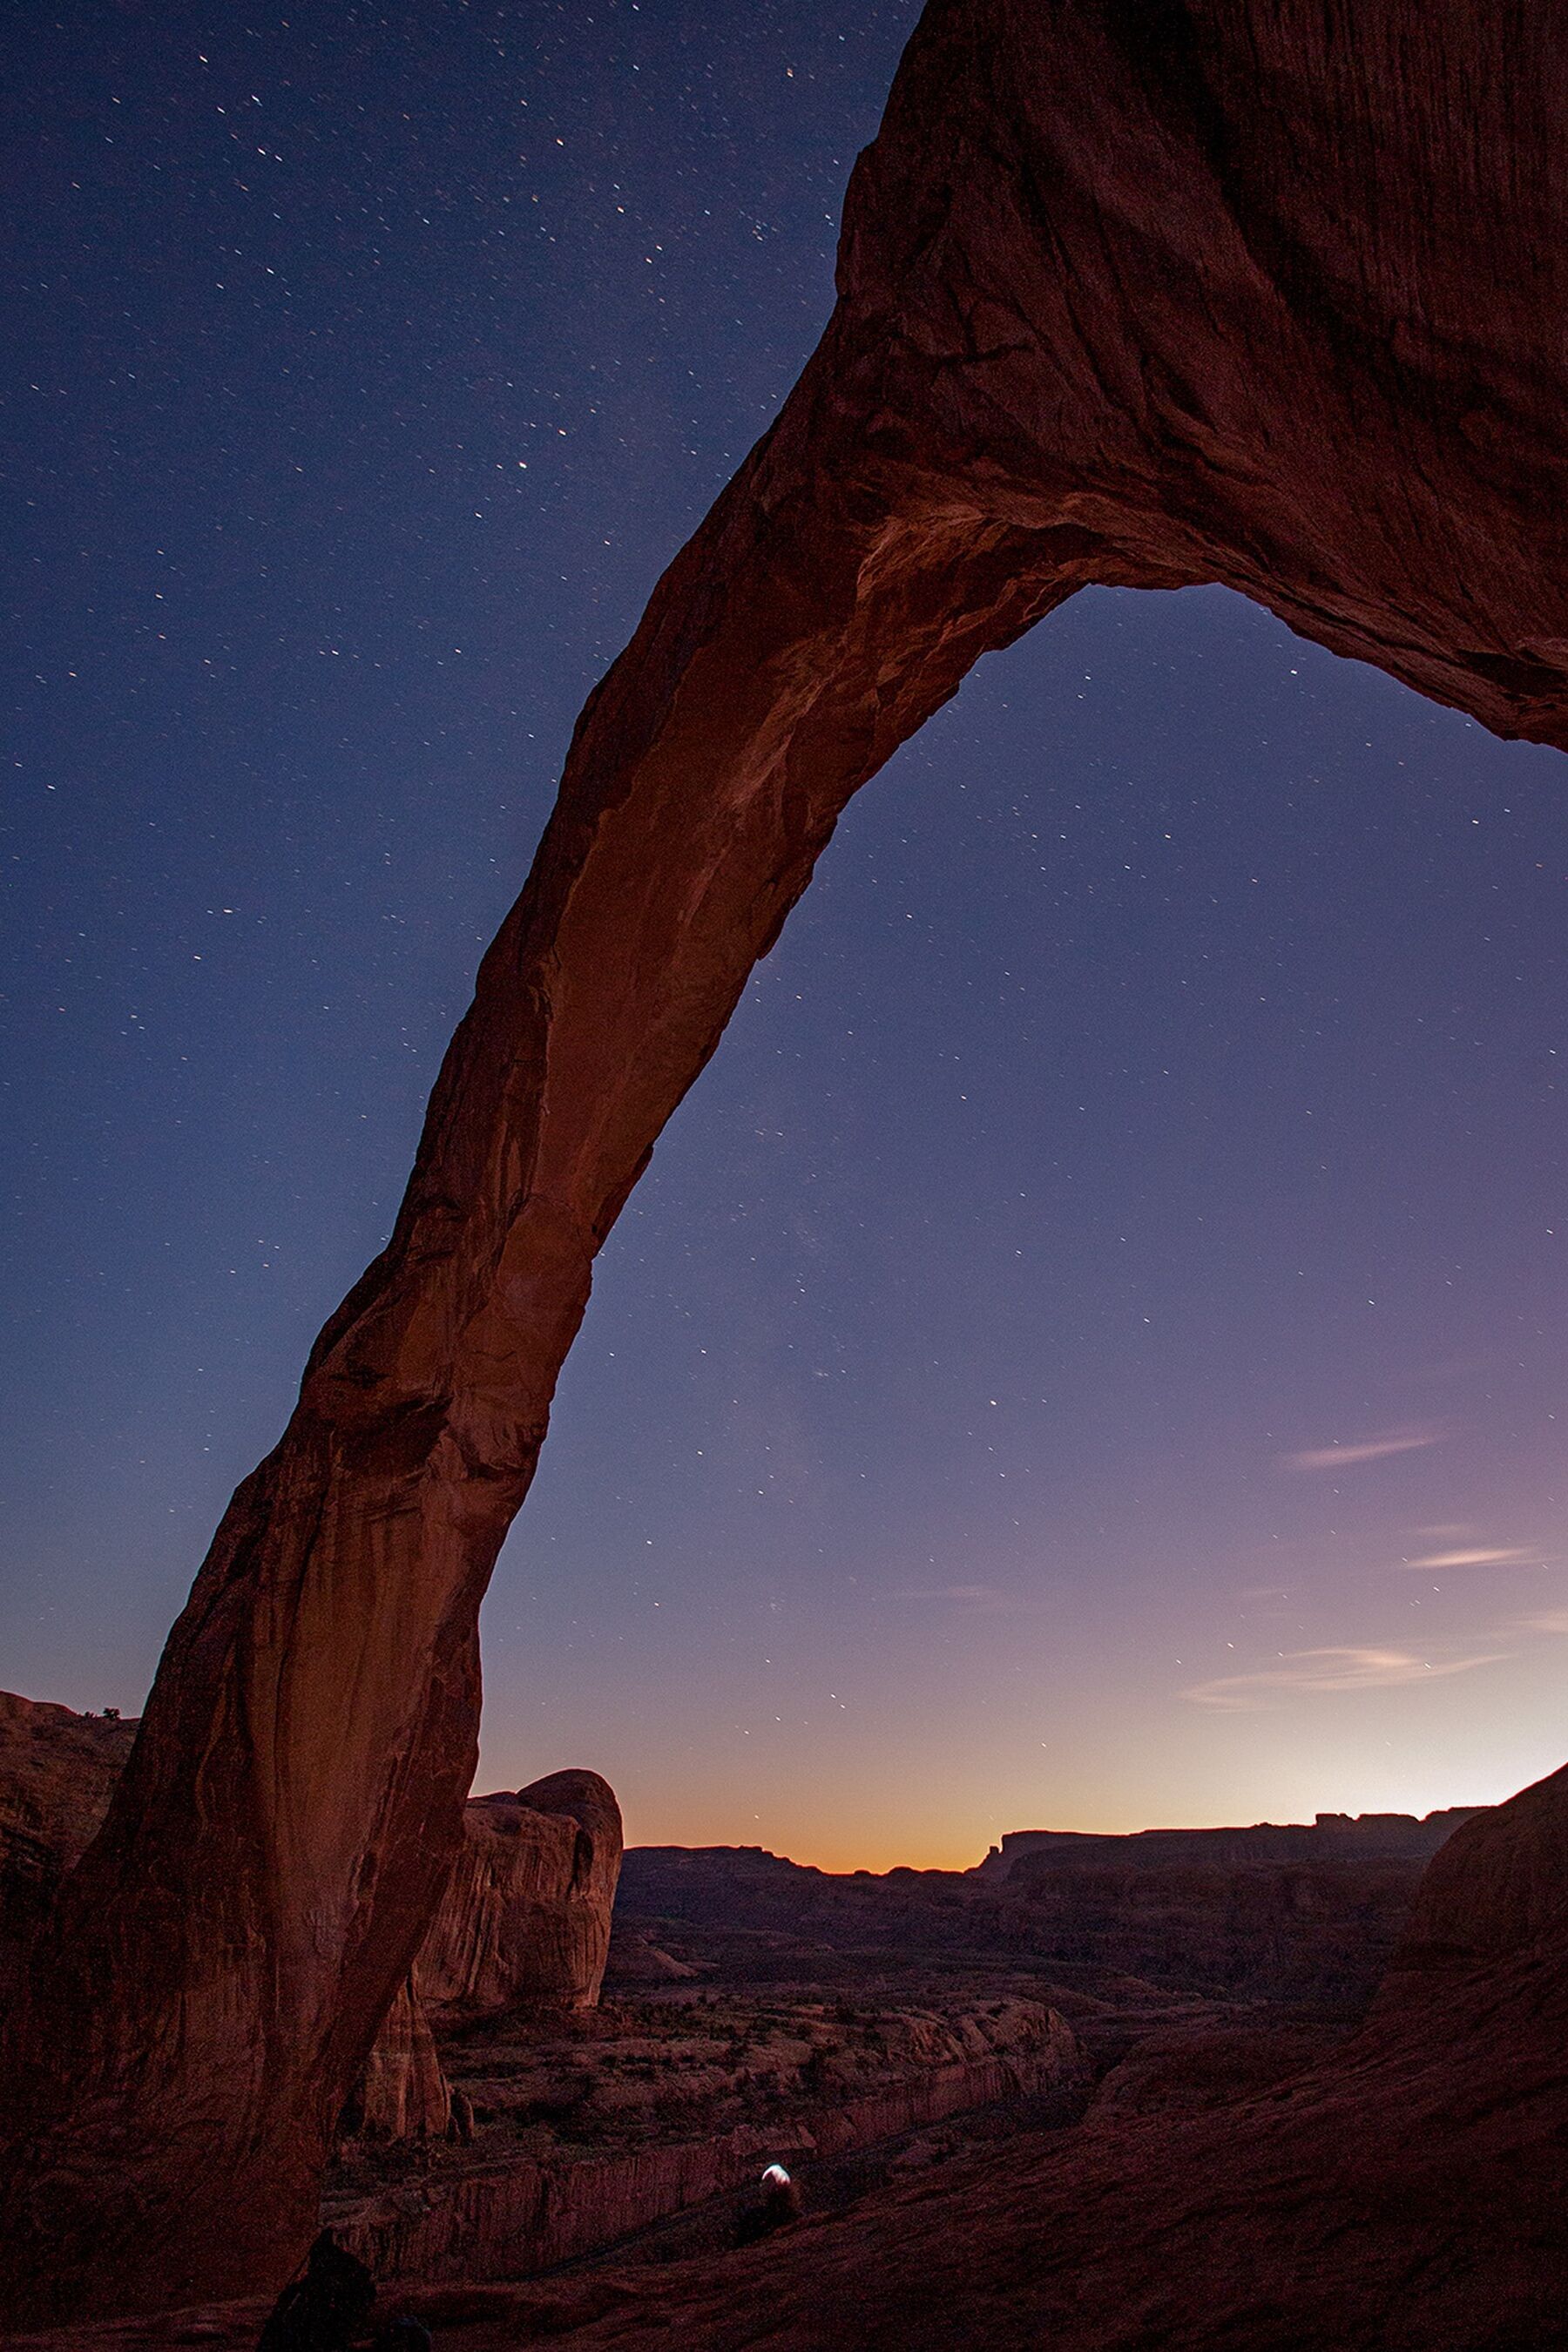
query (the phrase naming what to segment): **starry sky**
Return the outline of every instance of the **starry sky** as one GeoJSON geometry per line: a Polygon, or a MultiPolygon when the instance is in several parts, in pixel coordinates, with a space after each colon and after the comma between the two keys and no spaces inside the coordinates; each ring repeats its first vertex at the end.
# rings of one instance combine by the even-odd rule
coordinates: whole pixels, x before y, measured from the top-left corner
{"type": "MultiPolygon", "coordinates": [[[[1563,1533],[1568,784],[1561,754],[1498,740],[1221,591],[1086,593],[973,679],[859,797],[607,1245],[538,1476],[485,1609],[484,1788],[582,1762],[610,1775],[634,1842],[753,1843],[829,1866],[972,1863],[1005,1829],[1214,1822],[1493,1801],[1563,1761],[1568,1557],[1563,1533]]],[[[388,1231],[440,1054],[544,823],[572,722],[668,560],[780,404],[827,315],[840,195],[918,11],[910,0],[588,0],[258,9],[68,4],[15,13],[7,137],[26,201],[10,249],[3,426],[12,511],[5,843],[0,1684],[79,1706],[136,1708],[229,1491],[279,1433],[311,1336],[388,1231]]]]}

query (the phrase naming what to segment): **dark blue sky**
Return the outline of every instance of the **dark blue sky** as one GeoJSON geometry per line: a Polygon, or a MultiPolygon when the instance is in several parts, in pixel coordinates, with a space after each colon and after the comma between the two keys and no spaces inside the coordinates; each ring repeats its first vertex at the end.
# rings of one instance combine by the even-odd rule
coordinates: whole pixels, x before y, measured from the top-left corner
{"type": "MultiPolygon", "coordinates": [[[[972,682],[860,798],[608,1246],[542,1468],[487,1608],[486,1786],[584,1761],[610,1772],[637,1839],[750,1839],[821,1861],[968,1860],[1005,1826],[1120,1826],[1492,1798],[1562,1761],[1563,1163],[1568,801],[1560,755],[1503,744],[1219,592],[1085,594],[972,682]]],[[[312,1333],[388,1230],[439,1055],[542,824],[573,719],[670,556],[779,404],[827,313],[838,203],[855,151],[871,133],[914,7],[426,5],[388,9],[60,8],[19,18],[9,138],[26,199],[9,294],[5,442],[25,521],[6,597],[16,659],[5,859],[5,1303],[0,1682],[77,1705],[135,1706],[228,1491],[279,1433],[312,1333]]]]}

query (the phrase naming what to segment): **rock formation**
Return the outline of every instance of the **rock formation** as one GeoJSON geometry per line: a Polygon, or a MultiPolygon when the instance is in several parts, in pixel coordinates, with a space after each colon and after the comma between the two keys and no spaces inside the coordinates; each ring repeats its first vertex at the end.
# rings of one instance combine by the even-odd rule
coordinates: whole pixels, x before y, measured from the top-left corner
{"type": "MultiPolygon", "coordinates": [[[[570,1769],[549,1776],[522,1790],[470,1800],[464,1811],[462,1846],[417,1961],[393,2002],[339,2124],[342,2131],[383,2140],[440,2138],[453,2127],[454,2108],[431,2019],[467,2018],[506,2011],[530,2014],[592,2008],[605,1972],[623,1843],[620,1811],[610,1785],[597,1773],[570,1769]]],[[[138,1727],[0,1692],[0,1984],[17,1984],[56,1891],[98,1831],[138,1727]]]]}
{"type": "Polygon", "coordinates": [[[1397,1954],[1386,1999],[1392,2002],[1467,1971],[1484,1970],[1525,1950],[1544,1947],[1568,1957],[1568,1766],[1513,1798],[1497,1815],[1479,1815],[1443,1847],[1424,1877],[1402,1947],[1397,1954]]]}
{"type": "Polygon", "coordinates": [[[1560,125],[1568,21],[1548,0],[1365,0],[1353,15],[1280,0],[931,0],[847,194],[835,315],[784,410],[657,588],[643,623],[578,722],[551,824],[444,1065],[394,1236],[321,1332],[283,1438],[235,1496],[165,1651],[138,1742],[98,1839],[71,1876],[7,2040],[5,2296],[12,2318],[130,2308],[277,2284],[310,2235],[318,2179],[335,2121],[425,1937],[458,1843],[479,1709],[477,1612],[498,1549],[531,1478],[560,1364],[584,1314],[594,1256],[854,792],[993,649],[1087,584],[1229,583],[1334,651],[1363,656],[1506,734],[1568,744],[1568,499],[1563,449],[1568,160],[1560,125]]]}
{"type": "Polygon", "coordinates": [[[343,2130],[373,2138],[393,2140],[438,2138],[451,2128],[454,2104],[428,2018],[410,1981],[400,1988],[368,2059],[362,2082],[342,2119],[343,2130]]]}
{"type": "Polygon", "coordinates": [[[578,1770],[552,1775],[512,1795],[499,1794],[472,1801],[465,1811],[463,1843],[449,1885],[414,1969],[414,1984],[426,2010],[468,2014],[530,2007],[582,2009],[596,2002],[605,1967],[622,1851],[621,1816],[612,1789],[599,1775],[578,1770]]]}
{"type": "Polygon", "coordinates": [[[94,1716],[0,1691],[0,2015],[15,2001],[21,1982],[25,1957],[67,1872],[78,1862],[101,1822],[110,1794],[133,1742],[137,1727],[114,1716],[94,1716]]]}
{"type": "Polygon", "coordinates": [[[455,2082],[465,2085],[476,2122],[470,2145],[429,2152],[414,2183],[394,2165],[383,2176],[353,2147],[331,2176],[323,2217],[384,2282],[477,2281],[532,2275],[683,2210],[754,2186],[764,2161],[783,2156],[817,2168],[907,2133],[983,2114],[1081,2110],[1085,2057],[1061,2015],[1040,2002],[1005,1996],[970,2004],[952,1989],[919,2007],[797,2004],[771,1988],[765,2001],[722,1996],[696,2007],[661,2000],[629,2007],[602,2032],[510,2039],[502,2032],[453,2035],[445,2047],[455,2082]]]}
{"type": "MultiPolygon", "coordinates": [[[[1243,2095],[1224,2098],[1222,2084],[1157,2080],[1147,2060],[1078,2134],[1018,2144],[889,2192],[764,2253],[597,2274],[583,2282],[572,2326],[539,2294],[539,2326],[577,2352],[673,2341],[694,2351],[943,2352],[972,2344],[994,2352],[1213,2352],[1222,2345],[1250,2352],[1550,2352],[1563,2341],[1563,2211],[1568,2206],[1568,1928],[1559,1868],[1568,1835],[1568,1769],[1466,1826],[1431,1865],[1431,1884],[1373,2020],[1326,2058],[1233,2050],[1243,2095]]],[[[525,2340],[534,2306],[518,2296],[504,2341],[525,2340]]]]}
{"type": "Polygon", "coordinates": [[[623,1844],[619,1808],[608,1783],[595,1773],[574,1769],[549,1776],[522,1790],[471,1800],[465,1810],[462,1845],[426,1939],[372,2051],[359,2092],[350,2104],[349,2128],[388,2139],[438,2137],[448,2130],[453,2111],[432,2024],[508,2011],[574,2011],[594,2007],[604,1978],[623,1844]]]}
{"type": "Polygon", "coordinates": [[[1190,1865],[1224,1868],[1406,1860],[1424,1866],[1455,1831],[1481,1809],[1458,1807],[1431,1812],[1423,1817],[1398,1813],[1348,1815],[1319,1813],[1312,1824],[1257,1824],[1243,1828],[1156,1829],[1124,1834],[1039,1831],[1008,1832],[977,1868],[975,1876],[1022,1885],[1052,1871],[1087,1865],[1149,1872],[1190,1865]]]}
{"type": "Polygon", "coordinates": [[[1168,1990],[1332,2003],[1352,2016],[1366,2008],[1404,1928],[1426,1861],[1468,1811],[1459,1809],[1419,1822],[1409,1816],[1363,1817],[1361,1822],[1098,1835],[1039,1832],[1014,1832],[973,1873],[824,1874],[755,1849],[635,1849],[626,1857],[621,1889],[622,1915],[658,1940],[660,1922],[685,1921],[724,1935],[767,1938],[752,1964],[797,1974],[822,1970],[821,1948],[849,1954],[900,1949],[908,1954],[1026,1953],[1057,1967],[1133,1975],[1168,1990]]]}

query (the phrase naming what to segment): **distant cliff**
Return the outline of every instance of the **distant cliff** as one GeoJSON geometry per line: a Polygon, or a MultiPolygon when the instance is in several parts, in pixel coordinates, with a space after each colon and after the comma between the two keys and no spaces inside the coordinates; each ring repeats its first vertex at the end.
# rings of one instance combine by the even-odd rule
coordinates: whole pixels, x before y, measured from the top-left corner
{"type": "Polygon", "coordinates": [[[1041,1856],[1067,1867],[1085,1864],[1123,1864],[1134,1868],[1162,1868],[1184,1863],[1226,1865],[1356,1861],[1428,1861],[1456,1829],[1483,1809],[1456,1807],[1418,1816],[1402,1813],[1318,1813],[1312,1824],[1275,1824],[1196,1829],[1154,1829],[1122,1834],[1032,1830],[1007,1832],[977,1868],[976,1875],[1006,1880],[1020,1859],[1041,1856]]]}
{"type": "Polygon", "coordinates": [[[877,1952],[904,1956],[1018,1953],[1058,1969],[1137,1976],[1160,1988],[1361,2006],[1369,2000],[1405,1925],[1426,1863],[1472,1809],[1427,1815],[1319,1816],[1314,1823],[1095,1836],[1037,1830],[1011,1833],[975,1871],[830,1874],[752,1848],[635,1848],[626,1855],[617,1915],[626,1923],[680,1922],[700,1937],[682,1958],[703,1957],[751,1979],[825,1972],[831,1959],[877,1952]]]}

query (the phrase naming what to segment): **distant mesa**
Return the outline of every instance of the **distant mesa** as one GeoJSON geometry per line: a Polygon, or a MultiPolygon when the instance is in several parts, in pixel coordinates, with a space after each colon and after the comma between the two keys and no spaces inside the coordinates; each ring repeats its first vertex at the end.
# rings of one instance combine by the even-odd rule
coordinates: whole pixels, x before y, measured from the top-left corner
{"type": "Polygon", "coordinates": [[[1018,1864],[1037,1855],[1061,1865],[1115,1861],[1134,1868],[1162,1869],[1178,1862],[1238,1864],[1340,1860],[1405,1860],[1426,1863],[1455,1830],[1483,1809],[1460,1807],[1436,1811],[1421,1817],[1396,1812],[1359,1814],[1319,1812],[1311,1824],[1258,1823],[1246,1828],[1152,1829],[1121,1834],[1037,1830],[1007,1832],[979,1866],[979,1874],[996,1879],[1011,1879],[1018,1864]]]}
{"type": "Polygon", "coordinates": [[[1426,1864],[1451,1833],[1477,1814],[1462,1807],[1426,1816],[1321,1814],[1311,1823],[1107,1834],[1032,1830],[1008,1833],[973,1870],[828,1874],[753,1848],[633,1848],[625,1857],[618,1931],[673,1944],[680,1960],[696,1958],[668,1932],[678,1922],[703,1931],[701,1958],[740,1966],[743,1939],[752,1938],[751,1970],[822,1970],[832,1954],[1009,1952],[1065,1968],[1107,1972],[1197,1995],[1332,2002],[1348,2015],[1365,2008],[1404,1931],[1426,1864]]]}

